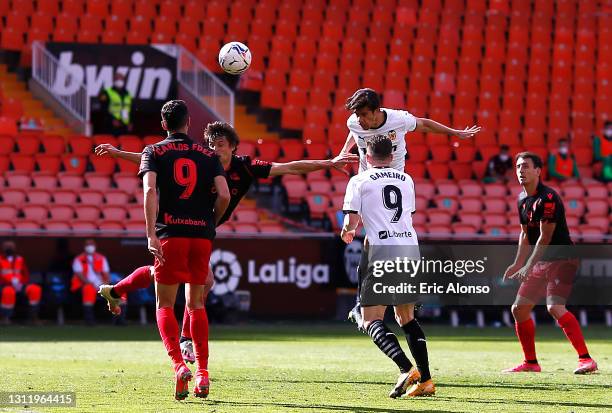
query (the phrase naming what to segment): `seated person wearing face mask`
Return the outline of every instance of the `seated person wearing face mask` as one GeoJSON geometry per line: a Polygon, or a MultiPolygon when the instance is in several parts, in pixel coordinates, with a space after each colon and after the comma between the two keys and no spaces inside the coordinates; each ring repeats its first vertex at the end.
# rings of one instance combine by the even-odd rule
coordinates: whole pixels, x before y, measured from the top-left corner
{"type": "Polygon", "coordinates": [[[573,178],[579,178],[579,174],[575,158],[569,151],[569,141],[565,137],[558,140],[558,146],[557,150],[551,152],[548,159],[549,173],[550,178],[562,181],[573,178]]]}
{"type": "Polygon", "coordinates": [[[94,307],[97,296],[97,292],[99,285],[110,283],[110,270],[108,262],[105,256],[96,252],[96,245],[94,240],[90,239],[85,241],[84,252],[76,257],[73,262],[73,274],[71,285],[71,291],[74,293],[81,290],[83,307],[85,321],[89,324],[95,323],[94,311],[94,307]]]}
{"type": "Polygon", "coordinates": [[[507,181],[507,175],[508,171],[513,171],[514,167],[509,151],[509,147],[506,145],[501,145],[500,149],[500,153],[490,158],[488,162],[486,175],[484,179],[484,183],[503,182],[507,181]]]}
{"type": "Polygon", "coordinates": [[[6,325],[10,324],[10,319],[13,314],[18,295],[25,295],[29,305],[29,322],[38,323],[38,311],[42,293],[41,286],[30,282],[29,272],[25,262],[24,258],[16,253],[16,247],[14,241],[5,241],[2,246],[2,254],[0,254],[0,325],[6,325]]]}
{"type": "Polygon", "coordinates": [[[603,163],[600,178],[605,182],[612,182],[612,121],[606,121],[604,127],[603,137],[593,136],[593,143],[594,161],[603,163]]]}
{"type": "Polygon", "coordinates": [[[115,73],[113,85],[104,89],[100,95],[99,100],[101,104],[101,110],[105,113],[104,122],[104,131],[112,134],[116,136],[133,131],[131,115],[132,97],[126,88],[125,77],[119,73],[115,73]]]}

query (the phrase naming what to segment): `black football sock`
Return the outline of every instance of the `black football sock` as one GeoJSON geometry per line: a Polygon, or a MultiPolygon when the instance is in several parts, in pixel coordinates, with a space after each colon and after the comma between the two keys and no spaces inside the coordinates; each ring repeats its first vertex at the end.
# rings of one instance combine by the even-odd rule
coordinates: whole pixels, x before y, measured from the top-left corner
{"type": "Polygon", "coordinates": [[[412,364],[403,351],[396,336],[389,330],[382,320],[374,320],[368,327],[367,332],[379,349],[386,355],[395,362],[402,373],[408,372],[412,366],[412,364]]]}
{"type": "Polygon", "coordinates": [[[411,353],[415,360],[418,369],[421,375],[421,382],[425,382],[431,378],[429,367],[427,345],[425,335],[421,327],[416,319],[414,319],[401,327],[405,334],[411,353]]]}
{"type": "Polygon", "coordinates": [[[181,343],[187,341],[192,341],[192,338],[188,337],[185,337],[181,335],[180,338],[179,342],[181,343]]]}
{"type": "Polygon", "coordinates": [[[356,299],[356,305],[360,307],[361,297],[361,286],[363,279],[367,276],[368,260],[368,254],[365,248],[364,248],[361,255],[360,262],[357,269],[358,277],[357,289],[358,291],[356,299]]]}
{"type": "Polygon", "coordinates": [[[579,355],[579,359],[590,359],[591,357],[589,353],[584,353],[586,354],[579,355]]]}

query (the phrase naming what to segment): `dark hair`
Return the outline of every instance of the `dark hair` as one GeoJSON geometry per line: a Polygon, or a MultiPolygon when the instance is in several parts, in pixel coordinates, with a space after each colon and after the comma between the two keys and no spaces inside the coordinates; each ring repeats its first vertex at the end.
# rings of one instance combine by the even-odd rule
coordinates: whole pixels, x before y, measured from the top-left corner
{"type": "Polygon", "coordinates": [[[558,144],[562,142],[564,142],[568,143],[569,141],[568,137],[561,137],[557,142],[558,144]]]}
{"type": "Polygon", "coordinates": [[[372,157],[377,160],[381,161],[386,159],[392,154],[393,150],[393,144],[390,138],[386,136],[382,135],[378,135],[367,141],[366,145],[369,152],[372,157]]]}
{"type": "Polygon", "coordinates": [[[187,106],[184,101],[180,100],[171,100],[164,104],[161,110],[161,115],[162,119],[166,122],[166,126],[169,131],[175,131],[185,126],[187,122],[189,115],[187,106]]]}
{"type": "Polygon", "coordinates": [[[612,126],[612,120],[606,120],[604,124],[604,128],[607,128],[608,126],[612,126]]]}
{"type": "Polygon", "coordinates": [[[362,109],[365,107],[373,111],[380,108],[380,98],[377,92],[372,89],[368,88],[364,88],[356,91],[351,97],[347,99],[345,106],[347,110],[356,111],[362,109]]]}
{"type": "Polygon", "coordinates": [[[532,152],[522,152],[516,155],[516,162],[520,159],[531,159],[534,165],[534,167],[538,168],[542,168],[543,167],[543,163],[541,158],[536,154],[532,152]]]}
{"type": "Polygon", "coordinates": [[[500,150],[503,151],[509,151],[509,146],[505,144],[503,144],[500,146],[500,150]]]}
{"type": "Polygon", "coordinates": [[[233,152],[235,152],[239,144],[239,137],[235,129],[228,123],[219,121],[215,121],[207,125],[204,131],[204,141],[210,146],[211,142],[219,138],[226,138],[229,144],[234,147],[233,152]]]}

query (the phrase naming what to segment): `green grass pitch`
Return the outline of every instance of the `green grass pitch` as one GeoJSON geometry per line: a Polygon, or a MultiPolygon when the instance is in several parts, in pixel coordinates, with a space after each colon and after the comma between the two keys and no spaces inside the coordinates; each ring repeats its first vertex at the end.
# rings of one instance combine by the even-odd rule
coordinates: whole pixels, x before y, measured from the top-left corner
{"type": "MultiPolygon", "coordinates": [[[[432,371],[437,387],[437,395],[433,398],[392,400],[386,397],[396,378],[396,368],[371,342],[368,336],[358,333],[349,323],[329,324],[308,324],[260,323],[242,326],[211,326],[211,396],[205,401],[191,396],[184,402],[173,401],[172,371],[155,326],[118,328],[54,327],[12,327],[0,329],[0,389],[19,391],[76,391],[78,406],[64,411],[126,412],[198,411],[213,412],[325,412],[329,413],[402,412],[600,412],[612,410],[612,376],[609,369],[612,355],[612,329],[598,326],[587,327],[585,333],[591,353],[600,364],[601,373],[588,376],[575,376],[576,358],[573,350],[559,329],[551,325],[540,325],[537,330],[537,349],[543,370],[541,374],[504,375],[498,371],[521,361],[520,349],[511,328],[491,329],[456,328],[423,325],[427,334],[432,371]]],[[[409,353],[405,340],[400,336],[402,347],[409,353]]],[[[46,411],[33,406],[33,411],[46,411]]]]}

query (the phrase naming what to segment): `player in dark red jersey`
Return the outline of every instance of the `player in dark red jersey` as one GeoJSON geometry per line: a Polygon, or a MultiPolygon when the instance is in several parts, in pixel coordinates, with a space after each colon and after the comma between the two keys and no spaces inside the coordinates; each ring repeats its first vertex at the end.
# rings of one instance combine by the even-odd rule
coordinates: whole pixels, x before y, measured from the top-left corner
{"type": "Polygon", "coordinates": [[[541,368],[536,358],[535,343],[535,325],[530,312],[542,297],[546,296],[547,310],[555,319],[577,352],[579,361],[575,374],[586,374],[597,370],[597,365],[588,352],[580,325],[573,314],[567,310],[566,303],[571,291],[578,264],[572,253],[572,243],[566,221],[564,206],[560,196],[551,188],[541,183],[542,160],[536,154],[524,152],[516,156],[516,171],[519,182],[523,187],[523,192],[519,195],[518,205],[521,227],[517,255],[514,263],[505,271],[504,278],[519,279],[521,283],[512,311],[515,321],[515,329],[524,353],[524,362],[516,367],[505,370],[503,372],[540,372],[541,368]]]}
{"type": "Polygon", "coordinates": [[[162,126],[168,133],[167,139],[144,148],[138,175],[143,179],[144,203],[148,248],[155,258],[154,268],[157,307],[156,318],[162,340],[173,363],[176,378],[175,399],[181,400],[188,396],[188,382],[192,376],[181,355],[178,324],[174,312],[174,306],[179,285],[184,282],[186,301],[191,321],[190,325],[197,365],[195,392],[196,397],[206,397],[209,391],[208,364],[208,322],[203,300],[209,260],[215,233],[215,223],[219,221],[229,205],[230,193],[221,163],[215,153],[188,138],[189,117],[187,107],[183,101],[174,100],[166,103],[161,110],[162,126]]]}
{"type": "MultiPolygon", "coordinates": [[[[220,224],[228,220],[240,201],[257,179],[288,174],[303,174],[322,169],[334,168],[341,169],[350,163],[356,163],[359,159],[358,155],[343,154],[331,160],[302,160],[285,163],[267,162],[235,154],[239,144],[239,138],[235,130],[231,125],[221,122],[213,122],[207,126],[204,132],[204,143],[218,155],[225,170],[231,197],[229,206],[221,219],[220,224]]],[[[151,282],[152,266],[142,266],[115,285],[104,285],[100,287],[99,293],[107,300],[110,311],[117,314],[121,311],[119,297],[123,295],[141,288],[148,288],[151,282]]],[[[140,163],[141,154],[137,153],[121,151],[109,144],[101,144],[94,150],[98,156],[109,156],[140,163]]],[[[181,348],[184,359],[189,362],[194,362],[188,311],[185,311],[181,339],[181,348]]],[[[209,270],[206,287],[206,293],[212,288],[214,280],[213,272],[209,270]]]]}

